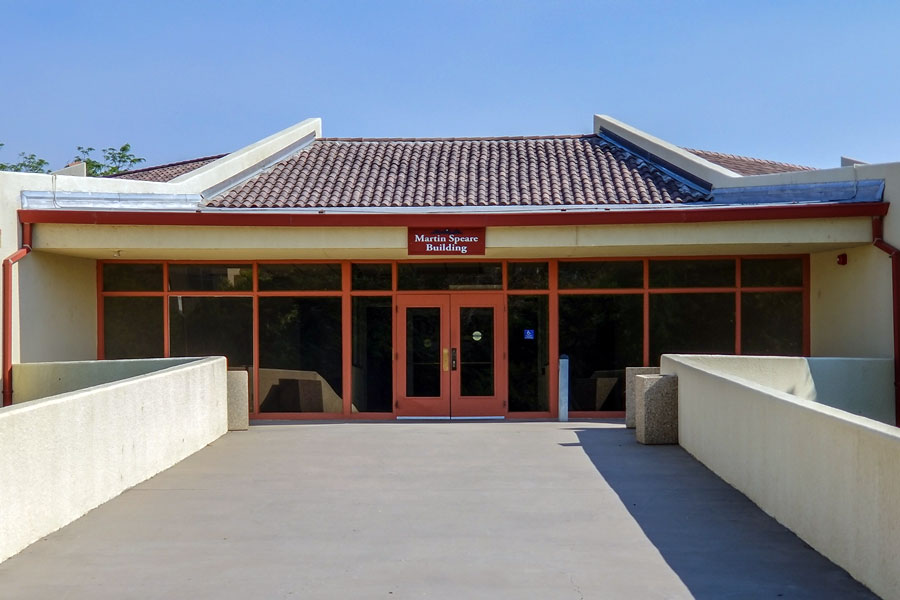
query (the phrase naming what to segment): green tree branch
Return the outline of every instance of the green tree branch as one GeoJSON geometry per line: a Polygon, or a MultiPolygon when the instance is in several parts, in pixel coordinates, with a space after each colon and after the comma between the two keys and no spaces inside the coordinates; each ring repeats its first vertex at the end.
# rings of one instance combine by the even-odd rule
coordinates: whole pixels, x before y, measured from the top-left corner
{"type": "MultiPolygon", "coordinates": [[[[88,176],[107,176],[123,172],[133,168],[146,160],[132,153],[130,144],[127,143],[119,147],[109,147],[102,150],[103,160],[98,160],[91,155],[96,149],[91,147],[77,146],[77,153],[73,161],[86,163],[88,176]]],[[[50,173],[49,162],[32,154],[19,153],[19,162],[11,163],[0,162],[0,171],[43,173],[50,173]]],[[[1,142],[0,149],[5,145],[1,142]]]]}

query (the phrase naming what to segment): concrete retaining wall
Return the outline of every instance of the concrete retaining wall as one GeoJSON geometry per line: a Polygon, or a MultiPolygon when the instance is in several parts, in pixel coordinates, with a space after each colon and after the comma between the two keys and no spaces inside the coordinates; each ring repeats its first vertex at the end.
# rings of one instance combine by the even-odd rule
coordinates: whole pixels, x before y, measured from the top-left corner
{"type": "Polygon", "coordinates": [[[13,365],[13,400],[15,404],[83,389],[107,383],[147,374],[168,368],[195,362],[198,358],[172,358],[168,359],[151,359],[25,363],[13,365]]]}
{"type": "Polygon", "coordinates": [[[806,359],[816,390],[815,401],[836,408],[883,422],[892,425],[896,423],[895,412],[893,359],[851,358],[811,358],[806,359]]]}
{"type": "Polygon", "coordinates": [[[891,425],[895,424],[895,414],[893,384],[893,359],[871,358],[821,358],[742,356],[707,356],[693,355],[689,358],[694,364],[705,365],[714,370],[728,372],[735,376],[791,395],[801,399],[823,404],[891,425]]]}
{"type": "Polygon", "coordinates": [[[78,363],[17,365],[19,393],[62,393],[0,409],[0,561],[7,559],[35,541],[65,525],[132,486],[177,463],[224,434],[227,426],[226,360],[221,357],[182,360],[87,362],[79,370],[78,363]],[[90,379],[85,373],[98,374],[101,384],[77,390],[90,379]],[[116,372],[127,379],[112,381],[103,377],[116,372]],[[164,368],[149,368],[154,364],[164,368]]]}
{"type": "MultiPolygon", "coordinates": [[[[753,373],[767,364],[764,358],[667,355],[662,358],[661,373],[678,375],[679,443],[706,466],[815,548],[884,598],[900,598],[900,470],[900,429],[810,401],[754,381],[753,373]]],[[[771,381],[783,384],[788,380],[787,372],[803,373],[798,365],[774,360],[771,381]]]]}

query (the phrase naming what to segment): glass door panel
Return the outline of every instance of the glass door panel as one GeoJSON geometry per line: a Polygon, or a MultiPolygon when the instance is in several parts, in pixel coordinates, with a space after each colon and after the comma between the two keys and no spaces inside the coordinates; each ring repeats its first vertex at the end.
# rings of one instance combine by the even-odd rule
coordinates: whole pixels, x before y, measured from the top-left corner
{"type": "Polygon", "coordinates": [[[452,313],[451,326],[453,344],[451,348],[451,414],[453,418],[480,417],[505,417],[507,411],[505,365],[502,355],[506,337],[505,326],[501,326],[504,313],[503,295],[499,294],[453,294],[451,298],[452,313]]]}
{"type": "Polygon", "coordinates": [[[406,395],[417,397],[441,397],[441,391],[441,311],[440,307],[429,307],[427,308],[408,308],[406,314],[407,329],[406,336],[406,395]]]}
{"type": "Polygon", "coordinates": [[[460,396],[493,396],[494,389],[494,307],[460,307],[459,312],[460,342],[459,354],[460,396]]]}
{"type": "Polygon", "coordinates": [[[397,302],[399,316],[397,330],[397,390],[394,405],[395,414],[399,417],[450,418],[450,299],[446,294],[428,295],[399,295],[397,302]]]}
{"type": "Polygon", "coordinates": [[[545,295],[510,295],[507,300],[508,311],[507,315],[508,381],[509,410],[517,412],[550,411],[549,396],[549,298],[545,295]]]}

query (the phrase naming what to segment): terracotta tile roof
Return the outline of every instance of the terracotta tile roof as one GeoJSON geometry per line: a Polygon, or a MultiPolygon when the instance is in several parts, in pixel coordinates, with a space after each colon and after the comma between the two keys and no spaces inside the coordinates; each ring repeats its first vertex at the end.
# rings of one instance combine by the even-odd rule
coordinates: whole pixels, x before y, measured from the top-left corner
{"type": "Polygon", "coordinates": [[[542,137],[425,139],[319,139],[303,150],[219,196],[210,199],[209,206],[227,208],[425,207],[604,205],[613,204],[670,204],[701,201],[707,194],[679,180],[638,155],[594,135],[542,137]]]}
{"type": "MultiPolygon", "coordinates": [[[[660,204],[694,202],[705,196],[636,155],[593,135],[562,136],[489,138],[319,138],[312,146],[210,201],[209,206],[228,208],[270,208],[368,206],[523,206],[622,204],[660,204]]],[[[804,166],[702,150],[685,149],[692,153],[744,176],[813,169],[804,166]]],[[[138,169],[111,176],[117,178],[164,182],[209,164],[222,154],[138,169]]]]}
{"type": "Polygon", "coordinates": [[[118,178],[160,182],[167,182],[179,176],[204,166],[224,156],[222,153],[221,155],[211,156],[172,163],[128,171],[110,176],[112,178],[118,178]]]}
{"type": "Polygon", "coordinates": [[[729,154],[707,151],[686,148],[684,149],[704,159],[746,176],[798,171],[816,170],[811,167],[803,166],[729,154]]]}

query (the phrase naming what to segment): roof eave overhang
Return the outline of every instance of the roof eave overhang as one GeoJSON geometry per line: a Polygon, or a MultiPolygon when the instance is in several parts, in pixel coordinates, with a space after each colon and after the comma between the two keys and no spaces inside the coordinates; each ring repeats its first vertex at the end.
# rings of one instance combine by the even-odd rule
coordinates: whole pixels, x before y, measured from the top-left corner
{"type": "Polygon", "coordinates": [[[774,220],[874,217],[887,215],[889,202],[847,202],[776,205],[698,206],[618,210],[614,208],[591,210],[571,210],[559,209],[551,211],[458,213],[400,212],[283,212],[268,210],[175,211],[152,211],[46,210],[22,209],[17,212],[21,223],[36,224],[231,227],[403,227],[411,226],[474,227],[552,226],[705,223],[774,220]]]}

